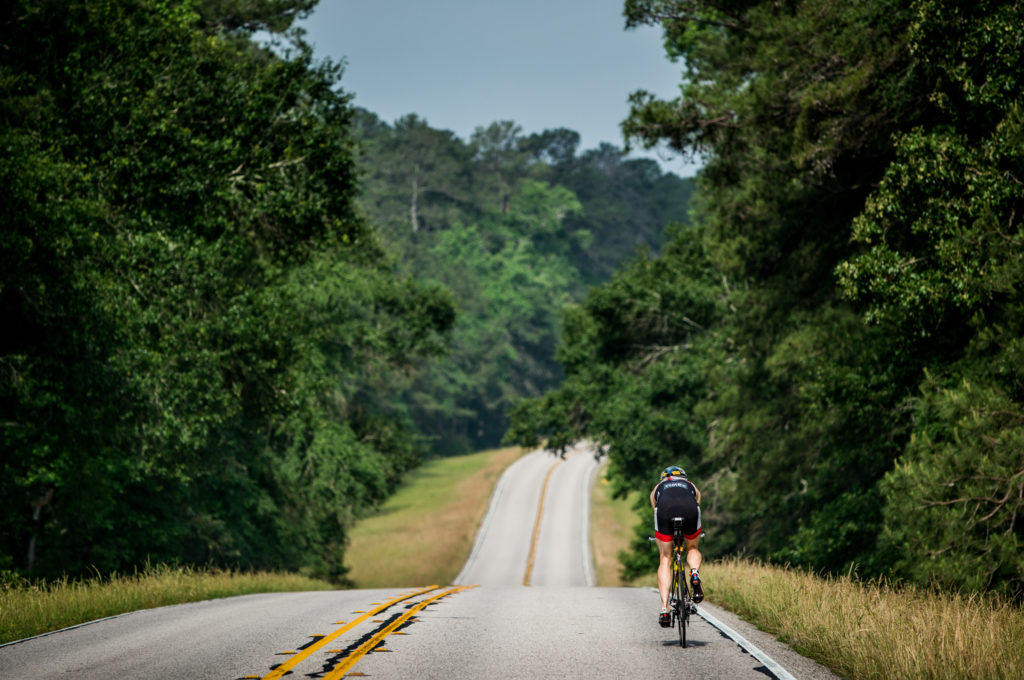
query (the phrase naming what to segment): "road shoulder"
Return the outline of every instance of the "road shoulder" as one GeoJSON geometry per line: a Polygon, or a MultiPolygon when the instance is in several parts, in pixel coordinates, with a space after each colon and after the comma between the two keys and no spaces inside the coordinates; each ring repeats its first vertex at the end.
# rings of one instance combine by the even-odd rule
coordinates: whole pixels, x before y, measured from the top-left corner
{"type": "Polygon", "coordinates": [[[698,605],[698,609],[705,609],[714,617],[736,632],[764,652],[797,678],[813,680],[840,680],[840,677],[824,666],[801,654],[785,643],[752,625],[733,613],[706,601],[698,605]]]}

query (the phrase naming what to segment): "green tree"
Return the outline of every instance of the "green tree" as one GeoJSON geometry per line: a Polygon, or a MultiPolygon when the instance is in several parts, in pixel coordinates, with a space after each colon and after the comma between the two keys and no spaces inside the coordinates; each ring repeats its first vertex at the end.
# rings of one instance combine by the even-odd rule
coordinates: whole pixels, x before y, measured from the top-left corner
{"type": "Polygon", "coordinates": [[[561,372],[554,359],[561,304],[581,298],[588,282],[605,280],[613,269],[640,245],[661,246],[661,229],[670,217],[683,218],[691,184],[660,170],[654,162],[625,160],[620,150],[610,145],[577,156],[579,134],[563,128],[523,137],[517,125],[501,122],[479,130],[468,144],[448,132],[433,130],[417,117],[404,117],[390,126],[368,111],[357,111],[357,129],[362,139],[366,188],[359,201],[374,223],[384,225],[389,249],[399,257],[399,267],[417,278],[441,282],[452,291],[461,311],[448,360],[414,372],[399,390],[397,402],[432,440],[436,452],[451,453],[498,444],[507,425],[506,409],[515,399],[537,395],[558,382],[561,372]],[[421,229],[411,230],[408,170],[421,170],[416,208],[421,229]]]}
{"type": "Polygon", "coordinates": [[[853,227],[853,236],[865,251],[838,266],[839,279],[847,296],[863,306],[868,323],[888,325],[901,343],[918,342],[944,351],[931,362],[915,401],[912,437],[899,461],[886,478],[887,528],[903,572],[918,580],[981,588],[995,588],[1019,595],[1024,589],[1024,568],[1019,556],[1024,533],[1017,520],[1024,461],[1018,444],[1024,389],[1024,364],[1021,360],[1022,307],[1018,296],[1024,274],[1018,216],[1024,208],[1024,100],[1021,96],[1022,40],[1016,28],[1024,17],[1021,8],[1011,3],[980,3],[967,8],[949,2],[921,2],[910,35],[910,52],[937,67],[930,99],[938,104],[938,124],[918,127],[895,137],[897,157],[853,227]]]}
{"type": "Polygon", "coordinates": [[[518,397],[536,396],[557,383],[561,373],[553,357],[558,331],[558,310],[568,302],[577,276],[569,261],[569,247],[562,230],[565,217],[581,210],[576,197],[564,189],[525,179],[518,194],[512,197],[509,213],[491,213],[475,225],[457,225],[441,233],[432,255],[446,267],[436,269],[435,276],[454,292],[462,313],[454,331],[450,356],[432,366],[415,388],[413,398],[421,414],[417,419],[436,440],[439,450],[450,454],[497,443],[507,427],[506,410],[518,397]]]}
{"type": "Polygon", "coordinates": [[[664,244],[665,225],[675,222],[688,223],[688,205],[694,189],[693,182],[662,171],[655,161],[647,159],[626,159],[623,150],[604,142],[597,148],[578,154],[579,134],[563,128],[534,134],[520,140],[520,147],[531,157],[530,176],[570,189],[577,195],[585,209],[582,213],[572,216],[567,223],[569,230],[589,232],[590,236],[573,250],[573,261],[587,285],[597,285],[610,279],[617,266],[624,263],[639,249],[646,248],[657,253],[664,244]]]}
{"type": "MultiPolygon", "coordinates": [[[[366,166],[372,177],[362,198],[364,204],[375,203],[372,213],[381,215],[398,212],[398,206],[391,207],[387,203],[401,187],[405,196],[404,211],[406,215],[403,226],[413,232],[442,228],[463,215],[459,209],[470,203],[466,174],[469,167],[470,149],[448,131],[435,130],[413,113],[396,121],[393,127],[385,126],[365,130],[364,137],[372,148],[365,150],[366,166]]],[[[379,122],[370,112],[363,112],[364,128],[379,122]]]]}
{"type": "Polygon", "coordinates": [[[501,212],[509,211],[511,197],[525,172],[528,155],[521,147],[520,143],[522,130],[520,126],[511,121],[501,121],[493,123],[486,127],[477,127],[469,141],[474,153],[475,169],[474,185],[485,205],[489,205],[501,212]]]}
{"type": "Polygon", "coordinates": [[[924,580],[968,554],[986,554],[996,562],[970,585],[1019,591],[1019,566],[1012,556],[1020,538],[1011,501],[1021,463],[1011,455],[1020,410],[1017,224],[1020,213],[1020,9],[1014,3],[994,2],[965,8],[950,2],[852,4],[627,0],[627,25],[661,25],[669,58],[680,60],[684,77],[678,100],[666,101],[638,92],[623,130],[635,144],[662,144],[706,158],[692,212],[695,228],[677,230],[661,256],[665,271],[631,264],[568,318],[560,356],[568,376],[563,388],[516,410],[511,433],[523,440],[538,432],[558,444],[586,435],[608,447],[617,487],[647,491],[659,466],[676,461],[701,480],[716,552],[746,552],[822,570],[888,571],[924,580]],[[673,373],[676,353],[650,353],[646,361],[607,344],[624,333],[671,327],[680,314],[697,321],[701,329],[686,341],[688,371],[673,373]],[[612,323],[596,300],[617,295],[628,282],[641,283],[650,296],[690,288],[690,298],[647,312],[618,298],[612,323]],[[702,267],[690,272],[669,255],[686,242],[700,243],[702,267]],[[702,319],[688,313],[699,291],[713,291],[716,314],[702,319]],[[659,430],[668,401],[690,415],[659,430]],[[958,522],[971,530],[953,541],[947,527],[958,522]]]}
{"type": "MultiPolygon", "coordinates": [[[[709,500],[708,525],[716,525],[716,550],[745,550],[819,568],[840,569],[853,562],[884,568],[884,558],[875,559],[876,536],[882,521],[876,486],[900,449],[907,425],[897,417],[918,359],[892,366],[888,361],[915,355],[876,346],[887,334],[860,328],[839,297],[832,271],[851,251],[848,226],[893,155],[889,143],[892,132],[929,116],[925,96],[915,87],[922,69],[905,52],[905,36],[913,11],[895,2],[857,6],[814,1],[786,7],[758,2],[726,3],[657,1],[626,2],[627,24],[661,24],[669,57],[683,61],[685,79],[678,100],[664,103],[643,92],[634,95],[631,116],[622,126],[626,136],[646,146],[664,142],[685,153],[700,152],[708,161],[699,178],[695,219],[701,226],[710,269],[721,286],[723,313],[703,350],[705,373],[693,387],[707,428],[702,447],[687,454],[696,473],[709,478],[702,488],[709,500]],[[859,370],[873,371],[880,379],[864,379],[859,370]]],[[[617,442],[608,442],[614,460],[617,442]]]]}
{"type": "Polygon", "coordinates": [[[2,11],[5,47],[0,58],[0,135],[10,154],[0,168],[4,180],[1,304],[6,328],[0,353],[1,421],[2,565],[44,575],[130,568],[147,559],[306,570],[341,579],[345,532],[355,516],[383,498],[417,453],[412,438],[387,415],[378,377],[438,351],[454,313],[446,293],[398,279],[389,268],[373,231],[355,209],[356,173],[348,96],[337,91],[338,67],[313,63],[308,46],[290,39],[271,51],[249,38],[255,28],[283,29],[311,2],[169,3],[127,0],[66,6],[22,0],[2,11]]]}

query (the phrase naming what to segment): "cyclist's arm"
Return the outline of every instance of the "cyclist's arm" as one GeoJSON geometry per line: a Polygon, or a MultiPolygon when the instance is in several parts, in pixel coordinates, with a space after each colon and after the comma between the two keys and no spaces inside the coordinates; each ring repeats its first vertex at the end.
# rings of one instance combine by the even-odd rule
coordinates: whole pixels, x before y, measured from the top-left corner
{"type": "Polygon", "coordinates": [[[692,487],[693,486],[695,493],[696,500],[698,505],[700,505],[701,501],[701,494],[698,488],[691,482],[692,487]]]}
{"type": "Polygon", "coordinates": [[[652,508],[656,508],[656,506],[655,493],[657,489],[657,484],[652,491],[650,495],[650,503],[652,507],[652,508]]]}

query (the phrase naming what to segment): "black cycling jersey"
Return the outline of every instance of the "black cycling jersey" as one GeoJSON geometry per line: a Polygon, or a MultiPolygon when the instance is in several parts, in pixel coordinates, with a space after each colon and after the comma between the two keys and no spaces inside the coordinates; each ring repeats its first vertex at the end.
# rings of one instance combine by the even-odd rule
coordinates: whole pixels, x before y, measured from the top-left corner
{"type": "Polygon", "coordinates": [[[666,500],[682,494],[688,493],[696,504],[696,489],[694,485],[684,478],[678,477],[669,477],[660,482],[655,489],[655,504],[659,505],[662,494],[666,494],[666,500]]]}

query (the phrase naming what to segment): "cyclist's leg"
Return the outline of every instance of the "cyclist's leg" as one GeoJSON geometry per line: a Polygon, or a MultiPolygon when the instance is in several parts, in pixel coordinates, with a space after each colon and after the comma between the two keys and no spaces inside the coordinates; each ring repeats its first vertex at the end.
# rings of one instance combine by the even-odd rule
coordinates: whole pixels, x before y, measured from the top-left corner
{"type": "Polygon", "coordinates": [[[656,541],[659,551],[659,565],[657,573],[658,586],[661,599],[662,610],[668,608],[669,591],[671,587],[672,571],[671,567],[673,547],[671,542],[666,542],[659,539],[656,541]]]}
{"type": "Polygon", "coordinates": [[[700,538],[703,532],[702,528],[701,511],[700,506],[695,504],[688,516],[688,520],[684,527],[684,551],[686,555],[687,564],[691,571],[700,569],[702,560],[702,556],[698,548],[700,538]]]}
{"type": "Polygon", "coordinates": [[[686,538],[684,548],[686,555],[686,562],[691,571],[695,570],[699,570],[702,562],[702,555],[698,549],[699,543],[699,536],[695,538],[686,538]]]}
{"type": "Polygon", "coordinates": [[[698,548],[699,539],[699,535],[693,538],[685,538],[684,549],[686,552],[686,560],[691,572],[690,579],[690,585],[693,592],[693,601],[696,603],[702,602],[704,595],[702,585],[698,572],[702,561],[702,556],[698,548]]]}

